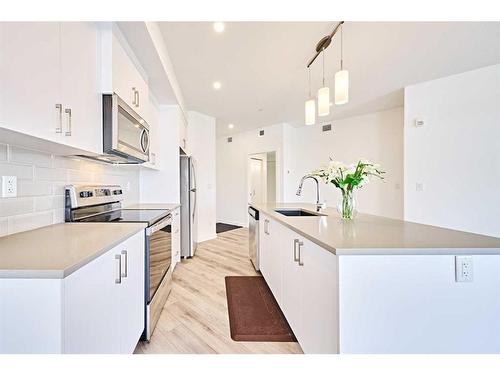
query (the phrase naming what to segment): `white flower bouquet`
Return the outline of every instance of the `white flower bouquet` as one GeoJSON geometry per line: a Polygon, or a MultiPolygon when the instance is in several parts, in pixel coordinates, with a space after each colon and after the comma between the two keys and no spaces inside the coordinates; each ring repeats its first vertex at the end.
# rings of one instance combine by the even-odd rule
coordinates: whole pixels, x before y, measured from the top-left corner
{"type": "Polygon", "coordinates": [[[372,177],[383,180],[384,172],[379,165],[364,159],[359,160],[356,165],[346,165],[342,162],[336,161],[331,158],[329,164],[312,172],[313,175],[323,179],[326,184],[332,184],[341,190],[342,194],[342,202],[338,208],[340,213],[344,219],[352,219],[355,214],[355,204],[353,191],[362,187],[368,183],[372,177]]]}

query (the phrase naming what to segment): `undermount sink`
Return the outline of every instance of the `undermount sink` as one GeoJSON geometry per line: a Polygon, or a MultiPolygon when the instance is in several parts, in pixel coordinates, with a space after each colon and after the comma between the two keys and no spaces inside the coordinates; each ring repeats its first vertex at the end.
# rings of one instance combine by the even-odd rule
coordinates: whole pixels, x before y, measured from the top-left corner
{"type": "Polygon", "coordinates": [[[323,214],[307,211],[300,209],[275,209],[274,211],[283,215],[288,216],[324,216],[323,214]]]}

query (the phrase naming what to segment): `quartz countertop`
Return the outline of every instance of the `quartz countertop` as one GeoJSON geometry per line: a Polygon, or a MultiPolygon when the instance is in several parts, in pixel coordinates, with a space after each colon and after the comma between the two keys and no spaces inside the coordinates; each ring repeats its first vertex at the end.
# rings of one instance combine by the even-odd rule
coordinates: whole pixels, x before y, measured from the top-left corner
{"type": "Polygon", "coordinates": [[[351,221],[343,221],[335,209],[329,208],[321,211],[322,216],[291,217],[275,212],[276,208],[299,208],[309,211],[316,212],[315,205],[298,203],[265,203],[250,205],[264,214],[277,221],[311,241],[337,255],[379,255],[398,254],[402,255],[423,254],[500,254],[500,238],[475,234],[378,216],[366,214],[359,214],[351,221]]]}
{"type": "Polygon", "coordinates": [[[136,203],[138,204],[134,204],[127,206],[123,207],[123,209],[154,209],[173,210],[181,206],[180,205],[179,203],[136,203]]]}
{"type": "Polygon", "coordinates": [[[107,223],[61,223],[11,235],[0,238],[0,278],[64,278],[140,231],[144,230],[146,223],[115,223],[111,225],[107,223]]]}

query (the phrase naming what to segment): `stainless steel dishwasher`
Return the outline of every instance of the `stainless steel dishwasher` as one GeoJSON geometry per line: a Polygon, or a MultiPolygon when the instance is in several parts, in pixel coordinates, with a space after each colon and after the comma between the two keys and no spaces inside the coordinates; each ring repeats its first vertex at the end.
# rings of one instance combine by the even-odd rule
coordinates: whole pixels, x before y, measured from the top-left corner
{"type": "Polygon", "coordinates": [[[249,256],[254,266],[257,271],[259,270],[259,211],[249,205],[248,211],[249,215],[249,256]]]}

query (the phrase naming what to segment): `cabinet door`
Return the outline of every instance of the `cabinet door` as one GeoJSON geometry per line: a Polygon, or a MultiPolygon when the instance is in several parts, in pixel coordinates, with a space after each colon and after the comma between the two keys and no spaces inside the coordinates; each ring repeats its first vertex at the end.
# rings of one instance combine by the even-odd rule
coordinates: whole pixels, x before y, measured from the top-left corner
{"type": "Polygon", "coordinates": [[[97,153],[102,153],[102,96],[100,88],[100,68],[98,48],[99,33],[98,24],[91,22],[63,22],[61,26],[61,75],[62,101],[64,106],[63,123],[63,137],[65,143],[80,149],[97,153]]]}
{"type": "Polygon", "coordinates": [[[116,248],[117,252],[121,255],[122,267],[122,282],[120,286],[120,353],[129,354],[133,353],[136,346],[144,329],[145,299],[144,295],[145,281],[144,249],[145,245],[144,233],[142,232],[130,238],[116,248]]]}
{"type": "Polygon", "coordinates": [[[260,269],[266,281],[279,305],[282,306],[282,268],[283,264],[282,255],[282,251],[283,243],[280,237],[284,235],[284,229],[281,225],[265,216],[261,215],[259,222],[262,222],[261,234],[260,238],[263,239],[264,248],[260,242],[260,258],[259,263],[260,269]]]}
{"type": "Polygon", "coordinates": [[[281,308],[289,324],[297,338],[301,336],[302,326],[302,296],[304,267],[300,265],[298,259],[299,251],[303,251],[304,244],[303,239],[291,230],[283,227],[283,234],[280,236],[282,240],[282,248],[283,276],[282,299],[281,308]]]}
{"type": "Polygon", "coordinates": [[[148,111],[149,103],[149,93],[147,83],[137,69],[135,65],[117,37],[113,34],[112,41],[112,81],[113,91],[119,96],[144,119],[149,123],[149,115],[148,111]]]}
{"type": "Polygon", "coordinates": [[[121,259],[115,259],[115,255],[119,254],[116,249],[112,249],[64,279],[64,341],[63,352],[68,353],[120,353],[120,347],[119,290],[121,285],[116,283],[118,276],[118,264],[121,259]]]}
{"type": "Polygon", "coordinates": [[[0,126],[41,138],[54,141],[61,140],[61,134],[57,132],[59,127],[59,109],[56,108],[56,104],[61,103],[60,92],[60,24],[53,22],[31,22],[27,23],[13,22],[1,22],[0,30],[0,126]]]}
{"type": "Polygon", "coordinates": [[[337,256],[322,248],[308,240],[303,239],[304,244],[301,249],[302,269],[303,273],[301,278],[302,298],[301,304],[302,314],[302,324],[297,337],[301,346],[305,353],[338,353],[338,297],[337,256]]]}

